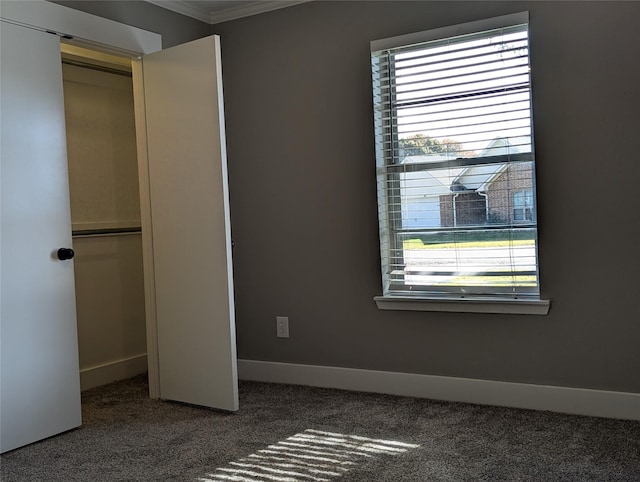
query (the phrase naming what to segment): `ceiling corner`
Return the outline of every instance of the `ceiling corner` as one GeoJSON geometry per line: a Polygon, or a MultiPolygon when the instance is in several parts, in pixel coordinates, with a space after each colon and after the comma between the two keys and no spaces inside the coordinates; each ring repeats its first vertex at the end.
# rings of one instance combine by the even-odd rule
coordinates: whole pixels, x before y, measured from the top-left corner
{"type": "Polygon", "coordinates": [[[211,19],[210,23],[214,24],[259,14],[292,6],[299,4],[308,2],[313,0],[273,0],[265,1],[260,1],[244,2],[245,4],[221,10],[215,11],[211,13],[211,19]]]}
{"type": "Polygon", "coordinates": [[[166,9],[201,21],[212,25],[212,15],[208,9],[196,6],[191,3],[178,0],[143,0],[147,2],[166,9]]]}
{"type": "Polygon", "coordinates": [[[259,14],[308,2],[313,0],[253,0],[249,1],[241,0],[237,1],[209,0],[194,1],[176,0],[144,0],[144,1],[177,13],[211,24],[215,24],[259,14]]]}

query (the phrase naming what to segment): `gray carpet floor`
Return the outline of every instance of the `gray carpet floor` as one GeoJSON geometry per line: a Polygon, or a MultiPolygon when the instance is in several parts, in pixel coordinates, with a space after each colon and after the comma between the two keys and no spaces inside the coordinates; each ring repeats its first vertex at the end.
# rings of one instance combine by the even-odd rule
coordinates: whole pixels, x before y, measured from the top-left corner
{"type": "Polygon", "coordinates": [[[307,387],[247,382],[240,382],[240,411],[234,414],[148,399],[145,377],[136,378],[83,392],[83,427],[2,455],[0,471],[2,481],[265,481],[269,482],[362,481],[640,481],[640,422],[605,419],[523,410],[432,401],[428,400],[307,387]]]}

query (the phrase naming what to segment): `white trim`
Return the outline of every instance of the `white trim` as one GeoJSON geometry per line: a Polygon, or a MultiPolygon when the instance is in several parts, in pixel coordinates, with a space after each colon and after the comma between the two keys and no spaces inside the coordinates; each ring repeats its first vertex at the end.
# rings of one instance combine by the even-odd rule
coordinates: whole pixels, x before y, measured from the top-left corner
{"type": "Polygon", "coordinates": [[[238,373],[241,380],[304,385],[397,395],[448,401],[549,411],[573,414],[620,419],[640,420],[640,393],[619,392],[599,390],[461,378],[334,367],[294,364],[249,360],[238,360],[238,373]]]}
{"type": "Polygon", "coordinates": [[[214,24],[259,14],[284,8],[307,2],[312,0],[277,0],[265,2],[261,1],[248,5],[234,7],[217,12],[211,14],[211,19],[210,23],[214,24]]]}
{"type": "Polygon", "coordinates": [[[518,314],[541,315],[547,315],[550,308],[550,300],[503,299],[489,299],[467,298],[452,299],[407,297],[397,296],[375,296],[374,300],[379,310],[418,311],[459,312],[484,313],[518,314]]]}
{"type": "Polygon", "coordinates": [[[145,0],[146,2],[176,13],[196,19],[203,22],[211,24],[211,13],[206,9],[198,6],[192,3],[191,4],[183,1],[173,0],[145,0]]]}
{"type": "Polygon", "coordinates": [[[43,31],[54,32],[61,36],[73,37],[73,41],[90,45],[106,47],[115,51],[135,55],[151,53],[162,49],[162,40],[159,34],[147,31],[46,1],[9,1],[3,0],[1,4],[0,17],[5,21],[43,31]]]}
{"type": "Polygon", "coordinates": [[[158,345],[156,307],[155,269],[153,253],[153,245],[150,190],[147,139],[146,116],[146,108],[144,91],[143,64],[141,60],[135,58],[132,63],[133,90],[137,147],[138,170],[142,237],[142,246],[144,278],[146,325],[146,333],[148,360],[149,386],[149,396],[153,399],[160,398],[158,345]]]}
{"type": "Polygon", "coordinates": [[[285,0],[255,1],[251,3],[217,10],[211,10],[194,5],[193,2],[186,2],[178,0],[144,0],[147,2],[166,9],[210,24],[214,24],[237,19],[288,7],[307,2],[312,0],[285,0]]]}
{"type": "Polygon", "coordinates": [[[80,370],[80,383],[82,391],[116,381],[126,379],[147,372],[147,357],[145,353],[137,356],[130,357],[91,367],[80,370]]]}
{"type": "Polygon", "coordinates": [[[525,24],[529,23],[529,13],[527,11],[496,17],[450,26],[443,27],[420,32],[413,33],[377,40],[371,41],[370,46],[371,52],[376,52],[384,50],[407,46],[435,40],[458,36],[489,30],[516,25],[525,24]]]}

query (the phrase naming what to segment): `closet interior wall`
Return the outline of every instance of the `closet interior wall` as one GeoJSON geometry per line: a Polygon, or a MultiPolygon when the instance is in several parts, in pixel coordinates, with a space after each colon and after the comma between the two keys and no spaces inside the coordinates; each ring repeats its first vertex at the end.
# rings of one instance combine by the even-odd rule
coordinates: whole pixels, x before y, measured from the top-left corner
{"type": "Polygon", "coordinates": [[[144,289],[133,92],[130,68],[62,54],[73,241],[80,370],[82,390],[147,371],[144,289]]]}

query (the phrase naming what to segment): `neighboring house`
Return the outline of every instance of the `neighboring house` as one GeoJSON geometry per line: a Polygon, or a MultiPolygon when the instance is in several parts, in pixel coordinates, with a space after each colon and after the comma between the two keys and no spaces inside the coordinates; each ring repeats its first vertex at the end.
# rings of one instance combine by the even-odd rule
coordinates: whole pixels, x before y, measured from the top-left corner
{"type": "MultiPolygon", "coordinates": [[[[447,196],[451,193],[450,189],[452,176],[457,176],[463,172],[464,168],[452,169],[419,170],[404,172],[399,175],[400,181],[402,224],[402,229],[414,229],[439,227],[443,225],[441,204],[443,196],[447,196]]],[[[430,164],[449,160],[456,157],[439,154],[434,155],[422,155],[405,157],[402,163],[406,165],[430,164]]]]}
{"type": "MultiPolygon", "coordinates": [[[[490,164],[456,168],[433,170],[419,170],[400,174],[400,190],[402,194],[402,228],[412,229],[485,224],[525,223],[535,220],[534,206],[532,166],[528,161],[509,164],[490,164]]],[[[495,156],[520,152],[506,139],[495,139],[480,153],[479,157],[495,156]]],[[[411,165],[451,160],[452,157],[444,155],[407,156],[402,163],[406,165],[411,165]]]]}

